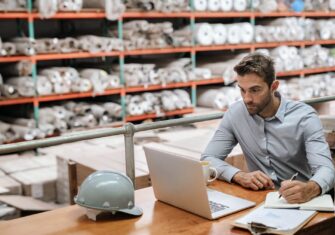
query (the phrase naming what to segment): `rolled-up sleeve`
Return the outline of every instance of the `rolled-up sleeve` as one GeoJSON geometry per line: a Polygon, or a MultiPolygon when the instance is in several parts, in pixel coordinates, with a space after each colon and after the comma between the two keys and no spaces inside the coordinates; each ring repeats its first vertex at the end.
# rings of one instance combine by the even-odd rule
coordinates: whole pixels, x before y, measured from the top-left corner
{"type": "Polygon", "coordinates": [[[237,144],[237,140],[234,136],[231,126],[229,112],[227,112],[221,121],[219,126],[215,132],[201,156],[201,160],[205,160],[210,162],[212,166],[216,168],[218,172],[219,176],[218,178],[226,181],[231,182],[232,177],[241,169],[232,166],[224,161],[233,148],[237,144]]]}
{"type": "Polygon", "coordinates": [[[333,163],[331,158],[331,154],[323,132],[323,128],[321,123],[315,112],[310,112],[305,118],[302,123],[304,130],[304,138],[307,157],[309,166],[311,167],[312,173],[312,178],[309,180],[315,181],[321,188],[323,194],[330,190],[334,186],[335,180],[335,171],[333,163]]]}

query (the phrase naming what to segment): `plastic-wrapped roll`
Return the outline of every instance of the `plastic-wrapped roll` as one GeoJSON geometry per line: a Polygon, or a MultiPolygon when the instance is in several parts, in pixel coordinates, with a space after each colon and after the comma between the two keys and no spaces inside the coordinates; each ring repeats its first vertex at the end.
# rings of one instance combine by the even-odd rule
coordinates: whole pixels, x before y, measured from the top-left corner
{"type": "Polygon", "coordinates": [[[253,26],[249,23],[241,23],[240,26],[240,28],[242,32],[240,35],[241,42],[244,43],[251,43],[253,41],[254,35],[254,30],[253,26]]]}
{"type": "Polygon", "coordinates": [[[44,76],[37,76],[37,91],[39,95],[48,95],[52,94],[53,88],[53,87],[50,81],[44,76]]]}
{"type": "Polygon", "coordinates": [[[33,65],[30,61],[25,60],[21,60],[21,61],[14,63],[9,64],[4,67],[0,68],[0,74],[1,74],[6,77],[17,76],[27,76],[31,74],[33,65]]]}
{"type": "Polygon", "coordinates": [[[195,35],[196,42],[201,45],[208,46],[206,45],[211,45],[213,41],[213,37],[214,35],[213,30],[210,24],[206,23],[198,23],[200,24],[196,24],[194,35],[195,35]]]}
{"type": "Polygon", "coordinates": [[[20,96],[29,97],[35,96],[33,95],[35,94],[34,83],[32,77],[16,77],[8,79],[6,81],[7,84],[14,86],[20,96]]]}
{"type": "Polygon", "coordinates": [[[104,91],[108,86],[109,85],[108,74],[105,70],[97,69],[85,69],[81,71],[80,74],[82,78],[85,78],[90,80],[93,86],[93,89],[95,93],[103,93],[104,91]]]}
{"type": "Polygon", "coordinates": [[[233,5],[233,9],[236,11],[240,11],[238,12],[245,11],[246,11],[248,6],[248,0],[233,0],[234,4],[233,5]]]}
{"type": "Polygon", "coordinates": [[[276,11],[278,9],[278,5],[276,0],[261,0],[263,1],[259,1],[261,2],[257,8],[260,12],[265,13],[276,11]]]}
{"type": "Polygon", "coordinates": [[[239,26],[235,24],[230,24],[226,26],[227,28],[227,42],[231,44],[237,44],[241,42],[241,38],[240,37],[242,33],[242,32],[239,26]]]}
{"type": "Polygon", "coordinates": [[[333,23],[331,21],[323,20],[318,20],[320,21],[316,21],[316,25],[318,32],[319,30],[319,35],[322,40],[327,40],[331,39],[332,35],[332,28],[335,27],[333,23]]]}
{"type": "Polygon", "coordinates": [[[207,9],[207,0],[193,0],[194,7],[195,11],[206,11],[207,9]]]}
{"type": "Polygon", "coordinates": [[[2,96],[9,98],[15,98],[19,96],[17,89],[12,85],[4,84],[2,85],[0,85],[0,92],[2,96]]]}
{"type": "Polygon", "coordinates": [[[111,102],[107,102],[103,104],[103,106],[111,117],[113,117],[120,118],[122,114],[122,109],[121,105],[111,102]]]}
{"type": "Polygon", "coordinates": [[[194,72],[196,79],[210,79],[212,76],[211,70],[210,69],[202,68],[196,68],[195,67],[194,72]]]}
{"type": "Polygon", "coordinates": [[[43,19],[44,18],[50,18],[55,15],[58,10],[58,0],[36,0],[35,3],[35,7],[38,9],[40,17],[43,19]]]}
{"type": "Polygon", "coordinates": [[[14,131],[16,133],[23,139],[27,141],[32,140],[36,138],[39,131],[38,129],[34,129],[27,127],[16,125],[11,125],[11,127],[14,131]]]}
{"type": "Polygon", "coordinates": [[[284,60],[287,60],[289,57],[289,47],[287,46],[281,46],[276,48],[275,48],[271,51],[271,55],[274,57],[278,57],[284,60]]]}
{"type": "Polygon", "coordinates": [[[268,41],[266,40],[267,32],[265,27],[261,25],[256,25],[255,28],[255,42],[259,43],[264,42],[268,41]]]}
{"type": "Polygon", "coordinates": [[[73,82],[71,86],[71,90],[74,92],[85,92],[90,91],[94,88],[93,87],[90,80],[82,78],[81,79],[77,79],[79,80],[73,82]]]}
{"type": "Polygon", "coordinates": [[[223,110],[223,109],[227,107],[228,105],[227,97],[221,92],[220,93],[219,89],[209,89],[198,93],[199,94],[197,100],[197,105],[201,107],[205,107],[223,110]]]}
{"type": "Polygon", "coordinates": [[[208,0],[207,2],[208,6],[207,4],[207,9],[210,11],[219,11],[221,6],[220,4],[221,4],[220,0],[208,0]]]}
{"type": "Polygon", "coordinates": [[[4,42],[6,43],[2,43],[2,49],[5,53],[6,56],[10,56],[15,55],[17,51],[16,48],[15,44],[10,42],[4,42]]]}
{"type": "Polygon", "coordinates": [[[222,11],[229,12],[227,11],[232,11],[233,7],[233,0],[221,0],[220,3],[220,8],[222,11]]]}
{"type": "Polygon", "coordinates": [[[37,54],[36,53],[36,42],[34,39],[26,38],[14,38],[12,42],[13,42],[14,45],[15,43],[16,51],[19,54],[30,56],[37,54]]]}
{"type": "Polygon", "coordinates": [[[83,0],[58,0],[58,9],[61,11],[80,11],[82,8],[83,4],[83,0]]]}
{"type": "Polygon", "coordinates": [[[80,45],[80,41],[74,38],[68,37],[67,38],[61,39],[59,41],[59,52],[64,53],[68,53],[75,52],[79,51],[80,45]]]}
{"type": "Polygon", "coordinates": [[[132,116],[143,115],[144,113],[142,106],[137,103],[128,103],[127,106],[127,113],[132,116]]]}
{"type": "Polygon", "coordinates": [[[335,10],[335,0],[329,0],[329,8],[332,12],[333,11],[335,10]]]}
{"type": "Polygon", "coordinates": [[[83,0],[83,7],[86,8],[101,8],[105,9],[107,19],[112,20],[117,20],[122,14],[125,10],[125,7],[122,0],[83,0]]]}
{"type": "Polygon", "coordinates": [[[43,38],[41,39],[36,39],[36,52],[37,54],[46,53],[54,53],[59,51],[59,42],[58,38],[43,38]]]}
{"type": "Polygon", "coordinates": [[[227,32],[226,27],[222,24],[214,24],[212,25],[213,31],[213,38],[214,44],[219,45],[224,44],[226,41],[227,36],[227,32]]]}
{"type": "Polygon", "coordinates": [[[108,88],[115,88],[120,87],[120,80],[119,76],[115,75],[108,75],[108,77],[109,83],[108,88]]]}

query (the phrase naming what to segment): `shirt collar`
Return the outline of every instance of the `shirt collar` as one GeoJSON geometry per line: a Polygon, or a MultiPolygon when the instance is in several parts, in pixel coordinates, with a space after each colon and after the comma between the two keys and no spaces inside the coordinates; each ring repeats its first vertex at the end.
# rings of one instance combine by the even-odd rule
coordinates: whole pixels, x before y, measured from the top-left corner
{"type": "Polygon", "coordinates": [[[282,122],[284,122],[284,120],[286,109],[286,104],[287,100],[278,93],[280,92],[276,92],[276,96],[280,99],[280,104],[277,111],[275,115],[276,118],[282,122]]]}

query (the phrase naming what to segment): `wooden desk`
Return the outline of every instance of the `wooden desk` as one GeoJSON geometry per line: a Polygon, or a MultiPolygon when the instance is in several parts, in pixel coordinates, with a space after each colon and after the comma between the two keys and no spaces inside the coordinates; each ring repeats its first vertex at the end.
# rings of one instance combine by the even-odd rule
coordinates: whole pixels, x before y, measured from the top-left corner
{"type": "MultiPolygon", "coordinates": [[[[250,234],[247,230],[232,227],[231,224],[233,220],[247,212],[249,209],[222,218],[218,220],[212,221],[208,220],[173,207],[161,202],[156,201],[153,194],[152,188],[147,188],[136,191],[136,205],[142,208],[144,212],[142,216],[130,219],[125,216],[120,214],[112,218],[104,219],[95,222],[90,220],[86,217],[84,209],[76,205],[26,217],[6,222],[0,222],[0,235],[40,234],[46,234],[50,235],[59,234],[81,234],[85,235],[94,234],[114,234],[118,235],[129,234],[154,234],[224,234],[250,234]]],[[[335,213],[319,213],[297,234],[335,234],[335,213]]],[[[258,204],[264,200],[267,191],[256,192],[244,189],[238,186],[229,184],[222,182],[214,182],[211,186],[221,191],[254,201],[258,204]]]]}

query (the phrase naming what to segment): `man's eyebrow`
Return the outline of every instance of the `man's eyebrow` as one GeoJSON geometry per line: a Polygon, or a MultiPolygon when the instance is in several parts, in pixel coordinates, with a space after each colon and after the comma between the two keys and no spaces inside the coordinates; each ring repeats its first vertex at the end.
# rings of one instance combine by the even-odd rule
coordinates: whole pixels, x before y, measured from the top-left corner
{"type": "MultiPolygon", "coordinates": [[[[261,88],[261,86],[257,85],[247,88],[250,89],[261,88]]],[[[245,89],[243,88],[239,85],[237,86],[241,89],[245,89]]]]}

